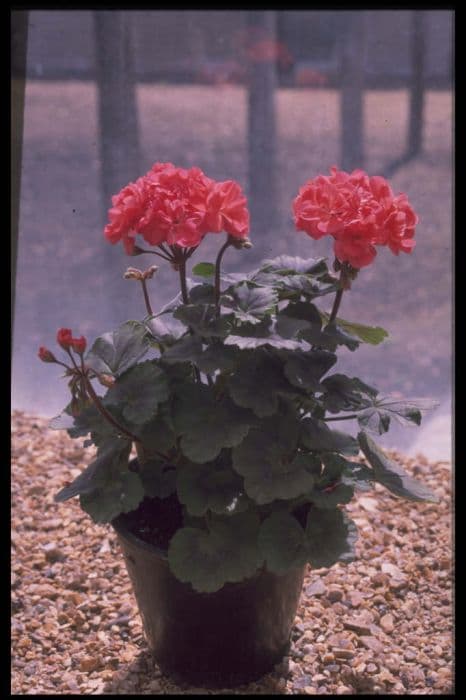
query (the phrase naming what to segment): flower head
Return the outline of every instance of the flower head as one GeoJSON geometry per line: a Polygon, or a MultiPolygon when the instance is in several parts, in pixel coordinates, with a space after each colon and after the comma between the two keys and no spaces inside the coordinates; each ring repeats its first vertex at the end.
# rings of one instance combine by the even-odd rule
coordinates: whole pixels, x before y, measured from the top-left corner
{"type": "Polygon", "coordinates": [[[53,363],[56,363],[57,361],[55,357],[51,351],[43,346],[39,347],[38,356],[43,362],[53,363]]]}
{"type": "Polygon", "coordinates": [[[71,345],[71,346],[75,352],[81,355],[84,353],[86,348],[87,342],[84,336],[79,337],[81,338],[72,338],[71,345]]]}
{"type": "Polygon", "coordinates": [[[109,222],[105,228],[104,235],[113,244],[122,240],[127,254],[133,254],[135,247],[135,238],[139,233],[149,245],[157,246],[164,243],[185,248],[197,247],[207,233],[217,233],[221,231],[240,238],[246,237],[249,229],[249,216],[245,198],[238,183],[233,181],[217,182],[209,178],[197,167],[186,169],[177,167],[170,163],[155,163],[149,171],[135,182],[128,185],[112,198],[113,207],[109,211],[109,222]]]}
{"type": "Polygon", "coordinates": [[[418,218],[404,193],[395,197],[388,183],[382,176],[369,177],[363,170],[355,170],[351,173],[339,170],[335,166],[330,169],[330,175],[319,175],[314,179],[307,182],[300,190],[293,203],[293,212],[296,229],[304,232],[314,239],[319,239],[326,235],[331,235],[334,239],[334,250],[336,258],[342,263],[347,263],[357,269],[368,265],[374,260],[376,253],[375,245],[386,245],[397,256],[400,251],[410,253],[415,246],[414,235],[418,218]]]}
{"type": "Polygon", "coordinates": [[[57,333],[56,339],[58,344],[64,349],[66,350],[70,348],[72,344],[72,333],[71,329],[65,328],[60,328],[57,333]]]}
{"type": "Polygon", "coordinates": [[[65,328],[60,328],[57,333],[56,339],[58,344],[65,350],[70,351],[68,350],[72,349],[77,353],[82,355],[86,348],[87,342],[83,335],[79,338],[73,338],[71,329],[65,328]]]}

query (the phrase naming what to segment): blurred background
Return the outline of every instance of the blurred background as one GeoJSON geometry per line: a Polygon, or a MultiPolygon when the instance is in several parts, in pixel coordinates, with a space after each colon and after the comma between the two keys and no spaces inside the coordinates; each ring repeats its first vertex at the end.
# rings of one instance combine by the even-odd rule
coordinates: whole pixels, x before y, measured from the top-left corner
{"type": "MultiPolygon", "coordinates": [[[[132,259],[102,238],[112,194],[162,160],[184,167],[198,166],[212,179],[238,179],[250,200],[252,251],[230,250],[224,260],[226,271],[249,271],[263,259],[285,253],[305,257],[332,256],[330,240],[315,241],[294,230],[290,205],[302,183],[335,165],[347,170],[357,168],[388,177],[395,192],[406,192],[419,217],[414,254],[396,256],[381,248],[373,266],[364,269],[339,310],[343,318],[386,328],[390,337],[381,347],[361,346],[355,354],[342,348],[340,369],[395,396],[436,398],[441,406],[425,418],[425,429],[393,429],[379,442],[386,446],[441,459],[450,459],[452,382],[452,200],[453,12],[434,10],[286,11],[77,11],[12,11],[13,274],[14,304],[12,387],[12,407],[53,417],[68,403],[68,393],[55,365],[43,365],[36,356],[40,344],[54,350],[56,329],[67,326],[90,340],[130,318],[141,319],[146,312],[137,285],[122,278],[127,265],[145,268],[154,261],[148,256],[132,259]]],[[[153,307],[161,306],[178,292],[178,276],[162,264],[151,286],[153,307]]],[[[212,259],[220,244],[220,238],[208,236],[190,262],[212,259]]]]}

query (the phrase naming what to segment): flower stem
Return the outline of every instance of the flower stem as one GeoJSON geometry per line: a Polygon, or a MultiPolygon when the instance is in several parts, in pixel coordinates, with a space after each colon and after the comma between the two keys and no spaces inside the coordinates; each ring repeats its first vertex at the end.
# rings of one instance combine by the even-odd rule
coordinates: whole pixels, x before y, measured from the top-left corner
{"type": "Polygon", "coordinates": [[[139,248],[139,252],[141,253],[152,254],[157,256],[165,260],[170,262],[172,258],[167,256],[169,255],[163,255],[160,253],[156,251],[139,248]]]}
{"type": "Polygon", "coordinates": [[[134,435],[118,423],[103,405],[100,399],[95,392],[93,387],[88,377],[84,373],[83,377],[85,381],[87,391],[94,404],[104,418],[114,427],[120,432],[128,437],[133,441],[137,443],[141,442],[139,438],[134,435]]]}
{"type": "Polygon", "coordinates": [[[326,418],[322,419],[326,422],[334,421],[338,421],[354,419],[358,417],[357,414],[349,414],[351,415],[343,416],[326,418]]]}
{"type": "Polygon", "coordinates": [[[329,319],[327,326],[331,324],[335,321],[340,306],[344,290],[349,288],[348,282],[349,280],[349,270],[346,263],[342,263],[341,266],[339,282],[339,287],[336,293],[332,310],[329,319]]]}
{"type": "Polygon", "coordinates": [[[215,266],[215,303],[217,310],[219,309],[220,289],[220,284],[221,262],[226,249],[231,245],[231,241],[228,237],[227,240],[221,248],[217,256],[215,266]]]}
{"type": "Polygon", "coordinates": [[[328,325],[332,324],[334,322],[342,300],[343,292],[344,291],[342,287],[340,287],[336,293],[336,294],[332,310],[329,319],[327,326],[328,325]]]}
{"type": "MultiPolygon", "coordinates": [[[[189,299],[186,280],[186,251],[182,251],[181,255],[178,255],[176,262],[179,272],[181,291],[183,302],[185,304],[189,304],[189,299]]],[[[194,375],[198,383],[201,383],[201,378],[199,369],[193,364],[194,375]]],[[[193,330],[189,327],[190,334],[193,335],[193,330]]]]}
{"type": "Polygon", "coordinates": [[[186,261],[185,257],[181,257],[177,261],[179,271],[181,291],[183,302],[185,304],[189,304],[189,300],[186,279],[186,261]]]}
{"type": "Polygon", "coordinates": [[[148,294],[147,287],[146,279],[142,278],[144,279],[141,279],[142,288],[143,290],[145,303],[148,314],[148,315],[152,316],[153,314],[152,308],[150,302],[148,294]]]}

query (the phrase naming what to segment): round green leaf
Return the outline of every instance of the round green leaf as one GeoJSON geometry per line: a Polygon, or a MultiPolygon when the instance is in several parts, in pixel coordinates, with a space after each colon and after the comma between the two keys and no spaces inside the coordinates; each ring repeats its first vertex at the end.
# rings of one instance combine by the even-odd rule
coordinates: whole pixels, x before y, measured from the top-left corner
{"type": "Polygon", "coordinates": [[[195,276],[206,277],[210,277],[214,276],[215,272],[215,265],[209,262],[201,262],[197,264],[192,268],[192,272],[195,276]]]}
{"type": "Polygon", "coordinates": [[[180,581],[191,583],[194,589],[200,592],[215,592],[228,582],[236,582],[252,576],[262,564],[263,560],[257,544],[259,525],[259,518],[255,513],[247,512],[224,519],[216,518],[211,520],[208,531],[192,527],[182,528],[176,532],[171,541],[168,552],[168,559],[171,570],[180,581]]]}
{"type": "Polygon", "coordinates": [[[283,574],[291,568],[304,565],[308,559],[305,544],[305,534],[303,529],[294,517],[286,511],[273,512],[261,525],[259,536],[259,546],[269,570],[279,575],[283,574]]]}
{"type": "Polygon", "coordinates": [[[237,509],[241,496],[242,482],[239,476],[230,469],[213,463],[207,464],[189,464],[179,470],[177,481],[177,491],[180,502],[187,507],[189,514],[196,516],[202,516],[209,510],[219,514],[227,514],[237,509]]]}
{"type": "Polygon", "coordinates": [[[139,424],[147,422],[156,412],[159,404],[169,398],[169,387],[167,377],[163,370],[150,361],[146,361],[133,367],[124,373],[107,392],[104,402],[107,405],[123,406],[123,416],[132,423],[139,424]]]}
{"type": "Polygon", "coordinates": [[[306,546],[308,559],[314,568],[330,567],[338,561],[347,562],[354,560],[355,556],[354,546],[358,536],[356,526],[345,513],[338,509],[323,510],[312,505],[309,512],[306,527],[306,546]]]}

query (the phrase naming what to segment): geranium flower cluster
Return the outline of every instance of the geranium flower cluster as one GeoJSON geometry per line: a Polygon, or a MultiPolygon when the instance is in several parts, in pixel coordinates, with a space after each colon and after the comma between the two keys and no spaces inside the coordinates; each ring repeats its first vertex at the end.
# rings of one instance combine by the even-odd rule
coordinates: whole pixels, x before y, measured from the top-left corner
{"type": "Polygon", "coordinates": [[[237,239],[246,239],[249,229],[249,214],[246,204],[246,199],[239,184],[232,180],[219,182],[209,178],[197,166],[187,169],[176,167],[171,163],[155,163],[149,172],[124,188],[112,198],[113,207],[108,211],[109,221],[103,234],[113,244],[122,240],[126,253],[130,255],[134,252],[136,234],[140,234],[149,245],[158,246],[165,244],[178,246],[182,248],[196,248],[207,233],[219,233],[223,231],[237,239]]]}
{"type": "MultiPolygon", "coordinates": [[[[86,350],[87,342],[85,337],[81,336],[78,338],[73,338],[71,329],[65,328],[61,328],[57,331],[56,340],[57,344],[63,349],[69,353],[72,350],[79,355],[82,356],[86,350]]],[[[57,360],[52,352],[47,348],[40,346],[38,353],[39,358],[44,362],[49,362],[63,364],[57,360]]]]}
{"type": "Polygon", "coordinates": [[[356,269],[369,265],[375,257],[377,252],[375,246],[386,246],[397,256],[400,252],[411,253],[415,245],[413,238],[418,219],[405,194],[394,195],[387,181],[381,176],[368,176],[363,170],[354,170],[351,174],[338,170],[335,166],[330,169],[331,175],[320,175],[309,181],[302,187],[293,203],[293,210],[296,229],[304,232],[316,240],[330,234],[334,239],[334,254],[341,263],[347,263],[356,269]]]}

